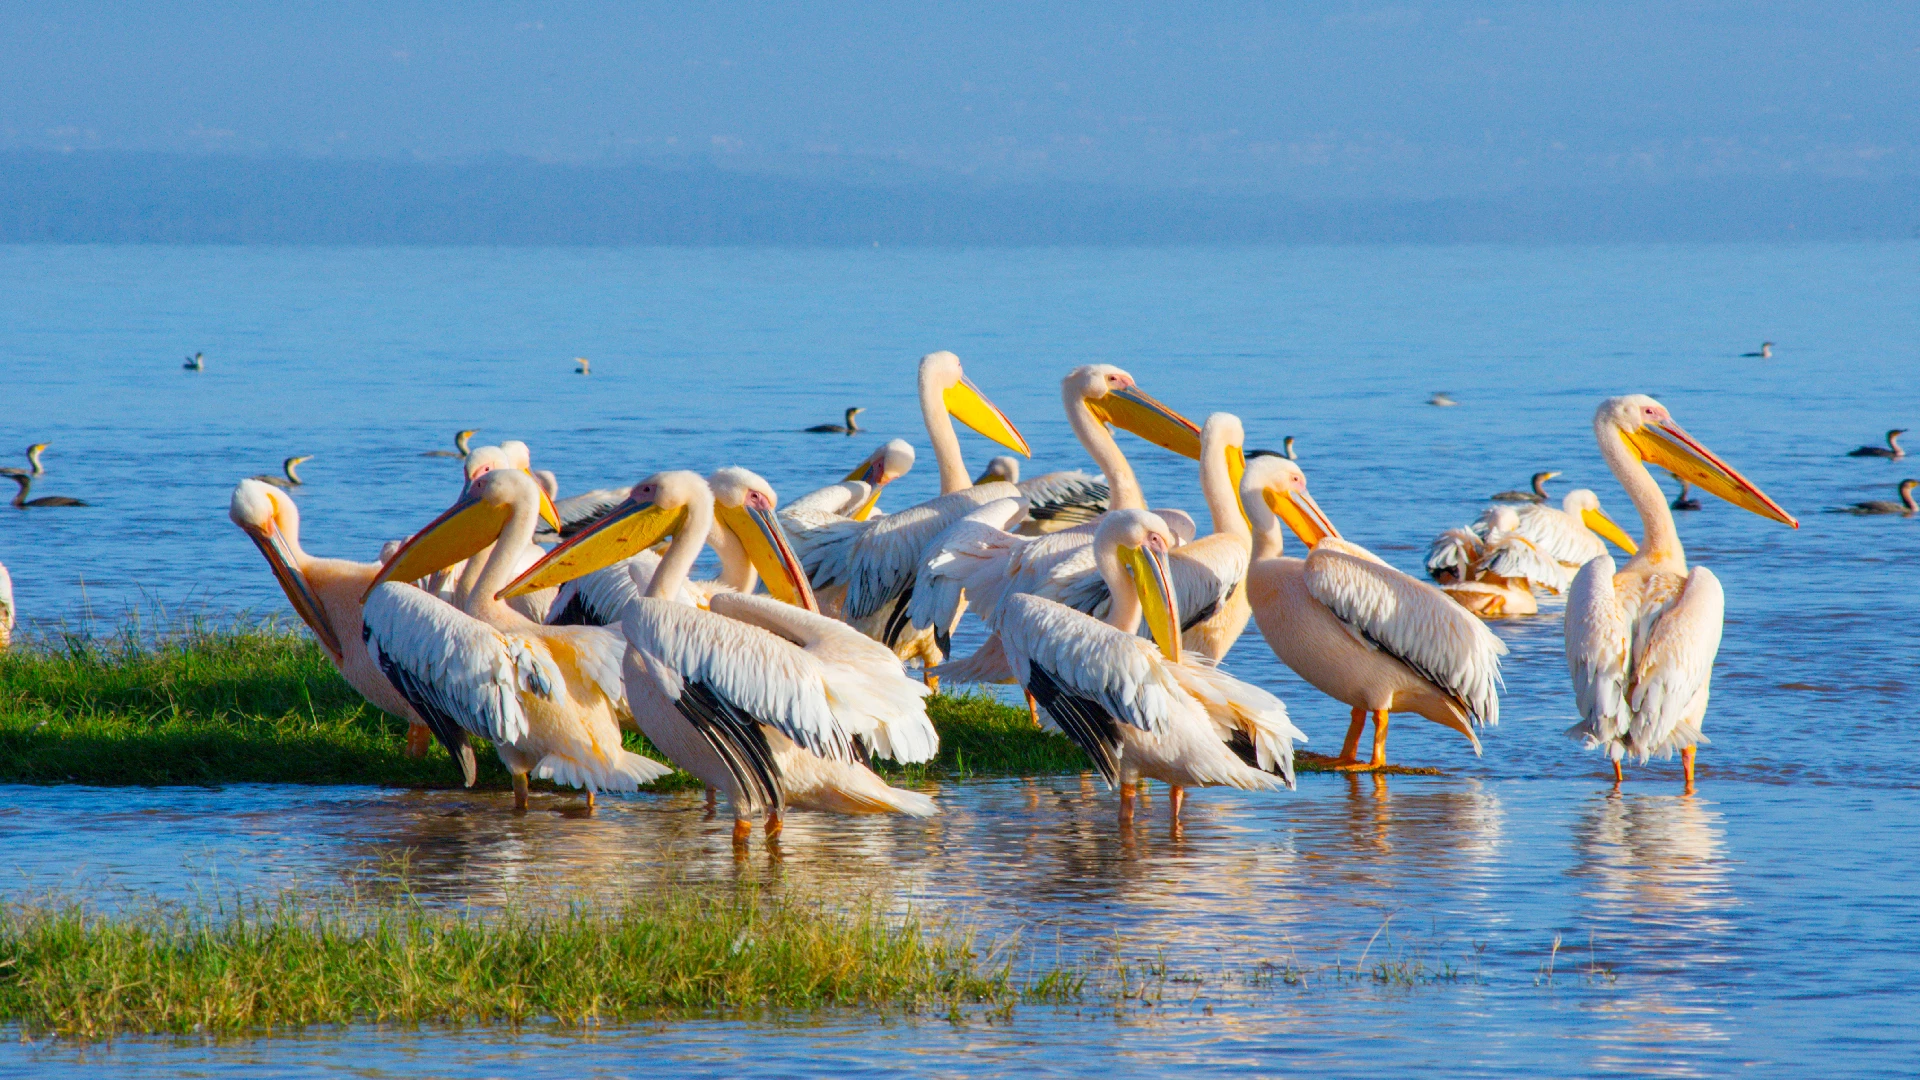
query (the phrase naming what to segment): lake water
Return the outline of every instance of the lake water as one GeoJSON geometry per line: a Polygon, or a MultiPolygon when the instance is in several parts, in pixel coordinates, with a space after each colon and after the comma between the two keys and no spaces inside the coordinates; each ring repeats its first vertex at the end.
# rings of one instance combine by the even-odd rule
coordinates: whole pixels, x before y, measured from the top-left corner
{"type": "MultiPolygon", "coordinates": [[[[52,442],[37,493],[86,497],[93,508],[0,513],[0,546],[25,620],[37,628],[113,629],[127,617],[290,613],[253,547],[224,517],[233,481],[310,453],[299,495],[308,550],[365,559],[444,509],[459,485],[454,461],[420,456],[470,426],[479,444],[517,436],[569,491],[629,482],[657,469],[748,465],[791,494],[837,478],[883,438],[904,435],[926,452],[912,387],[918,355],[950,347],[1035,445],[1035,469],[1085,464],[1059,412],[1057,378],[1078,362],[1113,361],[1196,422],[1218,408],[1241,414],[1257,447],[1294,434],[1316,498],[1345,534],[1412,571],[1430,538],[1540,468],[1561,469],[1639,532],[1594,446],[1589,417],[1604,396],[1646,391],[1803,521],[1796,532],[1712,500],[1679,523],[1691,560],[1721,576],[1729,602],[1697,798],[1680,799],[1674,764],[1632,769],[1624,796],[1609,797],[1602,765],[1559,734],[1574,719],[1556,613],[1496,625],[1511,647],[1501,722],[1477,760],[1458,737],[1412,718],[1394,726],[1395,760],[1441,766],[1445,778],[1306,779],[1292,796],[1206,795],[1178,845],[1149,829],[1130,847],[1112,835],[1111,796],[1068,780],[950,787],[935,823],[796,821],[784,848],[794,879],[837,875],[1074,947],[1163,945],[1195,968],[1244,968],[1289,943],[1311,965],[1353,959],[1390,914],[1393,946],[1456,962],[1482,941],[1481,978],[1408,988],[1335,985],[1273,991],[1202,986],[1214,1012],[1094,1019],[1027,1009],[1007,1028],[829,1018],[799,1026],[705,1023],[569,1038],[377,1033],[194,1047],[135,1040],[105,1050],[7,1050],[18,1067],[100,1060],[128,1070],[419,1072],[618,1072],[625,1048],[723,1072],[877,1071],[911,1060],[932,1071],[1072,1071],[1058,1044],[1113,1047],[1117,1071],[1369,1072],[1381,1065],[1447,1062],[1468,1072],[1778,1073],[1815,1058],[1838,1074],[1909,1071],[1900,1029],[1920,1016],[1911,950],[1919,782],[1901,750],[1920,664],[1920,520],[1821,514],[1822,508],[1891,494],[1920,463],[1846,459],[1845,450],[1920,419],[1920,243],[1866,245],[945,251],[0,248],[0,449],[52,442]],[[1616,973],[1534,983],[1556,933],[1578,964],[1616,973]],[[873,432],[850,439],[799,433],[855,403],[873,432]],[[1765,338],[1776,358],[1744,359],[1765,338]]],[[[13,791],[1,821],[39,883],[85,879],[163,894],[217,870],[225,880],[333,877],[404,847],[454,851],[442,871],[453,896],[502,888],[533,856],[588,842],[650,865],[665,838],[696,849],[712,841],[673,798],[622,800],[591,821],[504,818],[457,795],[234,788],[221,792],[13,791]]],[[[1315,750],[1337,747],[1346,712],[1297,681],[1250,632],[1227,664],[1284,697],[1315,750]]],[[[1200,508],[1193,465],[1124,438],[1152,502],[1200,508]]],[[[931,455],[886,500],[902,506],[936,490],[931,455]]],[[[974,467],[994,451],[968,437],[974,467]]]]}

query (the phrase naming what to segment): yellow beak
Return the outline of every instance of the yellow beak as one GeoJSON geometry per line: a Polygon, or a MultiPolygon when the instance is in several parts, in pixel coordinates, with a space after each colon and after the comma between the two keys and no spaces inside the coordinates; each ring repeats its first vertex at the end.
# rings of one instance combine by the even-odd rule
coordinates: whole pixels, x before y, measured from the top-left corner
{"type": "Polygon", "coordinates": [[[595,524],[551,550],[547,555],[500,591],[498,596],[503,599],[553,587],[613,564],[678,533],[684,527],[687,517],[685,507],[661,507],[651,502],[637,503],[630,499],[595,524]]]}
{"type": "Polygon", "coordinates": [[[864,464],[847,475],[844,480],[866,482],[871,488],[868,498],[848,516],[854,521],[867,521],[877,505],[881,491],[891,478],[886,476],[884,449],[870,457],[864,464]]]}
{"type": "Polygon", "coordinates": [[[1597,509],[1589,508],[1582,511],[1582,521],[1590,530],[1608,540],[1630,555],[1637,554],[1638,549],[1636,543],[1614,522],[1606,515],[1597,509]]]}
{"type": "Polygon", "coordinates": [[[249,529],[248,533],[262,553],[294,609],[337,662],[343,657],[341,642],[324,617],[323,609],[304,576],[293,562],[292,554],[278,528],[271,524],[260,534],[249,529]]]}
{"type": "Polygon", "coordinates": [[[1268,489],[1262,493],[1267,505],[1309,549],[1328,537],[1338,538],[1340,535],[1309,494],[1305,491],[1285,492],[1268,489]]]}
{"type": "Polygon", "coordinates": [[[958,383],[944,391],[943,400],[950,415],[977,433],[1026,457],[1032,457],[1028,443],[1006,415],[989,401],[969,380],[963,377],[958,383]]]}
{"type": "Polygon", "coordinates": [[[1167,659],[1177,662],[1181,659],[1181,638],[1177,599],[1167,563],[1166,550],[1158,536],[1151,536],[1143,547],[1120,546],[1118,553],[1131,576],[1142,607],[1143,618],[1153,640],[1167,659]]]}
{"type": "Polygon", "coordinates": [[[741,544],[772,595],[777,599],[809,611],[818,612],[819,608],[806,574],[782,529],[772,508],[758,492],[750,494],[747,504],[740,507],[715,505],[716,518],[741,544]]]}
{"type": "Polygon", "coordinates": [[[1251,520],[1247,516],[1244,504],[1240,501],[1239,494],[1246,467],[1243,447],[1229,444],[1226,448],[1226,462],[1232,491],[1235,493],[1236,504],[1244,520],[1251,530],[1251,520]]]}
{"type": "Polygon", "coordinates": [[[471,495],[463,495],[453,506],[409,539],[379,571],[367,589],[368,595],[377,586],[388,581],[414,582],[474,555],[496,541],[511,515],[511,507],[491,504],[471,495]]]}
{"type": "MultiPolygon", "coordinates": [[[[559,533],[563,527],[555,507],[544,487],[540,485],[536,476],[536,485],[539,489],[539,513],[541,518],[555,533],[559,533]]],[[[525,470],[529,476],[533,476],[531,468],[525,470]]]]}
{"type": "Polygon", "coordinates": [[[1105,397],[1087,400],[1086,404],[1096,418],[1128,431],[1153,444],[1194,460],[1201,458],[1200,429],[1194,423],[1135,387],[1109,392],[1105,397]]]}
{"type": "Polygon", "coordinates": [[[1623,432],[1624,439],[1642,460],[1665,469],[1684,480],[1729,502],[1759,515],[1798,528],[1797,520],[1735,470],[1675,424],[1663,423],[1646,425],[1632,431],[1623,432]]]}

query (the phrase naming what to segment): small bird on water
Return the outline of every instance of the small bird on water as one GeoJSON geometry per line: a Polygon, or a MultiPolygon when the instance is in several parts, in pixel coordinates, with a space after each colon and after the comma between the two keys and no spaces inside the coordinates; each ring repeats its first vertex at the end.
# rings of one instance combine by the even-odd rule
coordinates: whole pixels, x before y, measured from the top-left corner
{"type": "Polygon", "coordinates": [[[1899,502],[1875,500],[1856,503],[1847,507],[1835,508],[1834,512],[1861,515],[1896,515],[1911,517],[1920,514],[1920,502],[1916,501],[1914,490],[1920,483],[1920,479],[1909,478],[1901,481],[1898,487],[1899,502]]]}
{"type": "Polygon", "coordinates": [[[1772,348],[1774,343],[1768,341],[1763,343],[1758,352],[1751,352],[1740,354],[1744,358],[1751,358],[1772,359],[1772,348]]]}
{"type": "Polygon", "coordinates": [[[1905,453],[1899,444],[1899,437],[1906,433],[1907,429],[1890,429],[1885,436],[1886,446],[1862,446],[1848,452],[1848,456],[1865,458],[1870,457],[1896,460],[1904,457],[1905,453]]]}
{"type": "Polygon", "coordinates": [[[1441,407],[1449,407],[1456,406],[1458,403],[1447,394],[1443,392],[1435,392],[1430,398],[1428,402],[1429,405],[1441,407]]]}
{"type": "Polygon", "coordinates": [[[1531,490],[1510,490],[1497,493],[1490,498],[1494,501],[1503,502],[1518,502],[1542,504],[1548,502],[1549,496],[1544,486],[1547,481],[1562,474],[1558,471],[1542,471],[1534,474],[1531,478],[1531,490]]]}
{"type": "Polygon", "coordinates": [[[204,358],[203,353],[197,352],[187,358],[183,365],[183,369],[194,371],[200,371],[204,370],[204,358]]]}
{"type": "Polygon", "coordinates": [[[30,466],[31,474],[37,476],[45,474],[41,459],[42,453],[51,445],[43,442],[33,444],[26,448],[26,456],[30,466]]]}
{"type": "Polygon", "coordinates": [[[1282,456],[1291,461],[1297,461],[1295,450],[1295,436],[1288,435],[1284,437],[1283,442],[1282,456]]]}
{"type": "Polygon", "coordinates": [[[452,451],[438,450],[423,452],[422,456],[434,457],[465,458],[469,455],[469,441],[478,429],[468,429],[457,432],[454,438],[454,442],[457,452],[452,451]]]}
{"type": "Polygon", "coordinates": [[[0,474],[4,474],[14,480],[20,489],[11,503],[13,507],[21,509],[39,507],[85,507],[90,504],[78,499],[61,496],[49,496],[32,499],[28,498],[32,482],[32,475],[25,470],[10,467],[0,470],[0,474]]]}
{"type": "Polygon", "coordinates": [[[575,361],[578,366],[575,374],[584,375],[590,375],[590,363],[588,359],[584,357],[576,357],[575,361]]]}
{"type": "Polygon", "coordinates": [[[1680,483],[1680,490],[1671,503],[1670,508],[1674,510],[1685,511],[1699,511],[1702,507],[1701,502],[1690,494],[1690,485],[1686,480],[1670,473],[1680,483]]]}
{"type": "Polygon", "coordinates": [[[831,433],[851,435],[863,431],[857,424],[855,418],[858,413],[865,411],[864,407],[851,407],[846,410],[844,424],[821,424],[812,426],[804,430],[811,433],[831,433]]]}
{"type": "Polygon", "coordinates": [[[303,482],[296,471],[298,465],[312,459],[313,455],[302,455],[286,458],[283,462],[283,476],[263,475],[252,476],[251,479],[285,489],[297,486],[302,486],[303,482]]]}

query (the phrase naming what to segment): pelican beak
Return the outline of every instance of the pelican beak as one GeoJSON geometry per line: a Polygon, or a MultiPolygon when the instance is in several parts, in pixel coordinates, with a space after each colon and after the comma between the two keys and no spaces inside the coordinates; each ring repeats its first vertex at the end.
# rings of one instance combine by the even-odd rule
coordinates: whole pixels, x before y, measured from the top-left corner
{"type": "Polygon", "coordinates": [[[1665,469],[1695,486],[1756,514],[1797,528],[1797,520],[1729,465],[1673,422],[1647,424],[1621,435],[1642,460],[1665,469]]]}
{"type": "Polygon", "coordinates": [[[1028,443],[1006,415],[986,398],[970,380],[963,377],[958,383],[944,391],[943,399],[950,415],[979,434],[1026,457],[1032,457],[1028,443]]]}
{"type": "Polygon", "coordinates": [[[670,536],[677,535],[684,526],[687,516],[685,507],[662,507],[651,501],[640,503],[630,499],[593,525],[551,550],[548,554],[500,591],[498,596],[503,599],[556,586],[618,562],[670,536]]]}
{"type": "Polygon", "coordinates": [[[1251,522],[1239,497],[1242,482],[1245,472],[1245,457],[1243,447],[1229,444],[1226,448],[1226,460],[1231,489],[1235,493],[1236,505],[1251,530],[1251,522]]]}
{"type": "Polygon", "coordinates": [[[1582,510],[1582,521],[1590,530],[1606,539],[1630,555],[1637,554],[1638,549],[1636,543],[1614,522],[1605,514],[1597,509],[1590,508],[1582,510]]]}
{"type": "Polygon", "coordinates": [[[1328,537],[1336,538],[1340,535],[1307,491],[1279,491],[1268,489],[1262,493],[1267,505],[1309,549],[1328,537]]]}
{"type": "MultiPolygon", "coordinates": [[[[556,509],[544,486],[540,485],[539,480],[535,476],[536,486],[539,490],[539,513],[542,520],[557,534],[562,531],[562,524],[556,509]]],[[[532,477],[532,469],[525,470],[532,477]]]]}
{"type": "Polygon", "coordinates": [[[716,504],[716,518],[741,544],[772,595],[784,602],[816,613],[819,609],[807,576],[780,525],[772,505],[761,492],[750,491],[743,506],[736,508],[716,504]]]}
{"type": "Polygon", "coordinates": [[[1177,600],[1167,560],[1167,550],[1164,539],[1152,534],[1144,545],[1137,547],[1121,545],[1118,554],[1131,575],[1142,606],[1143,617],[1153,640],[1167,659],[1177,662],[1181,659],[1181,638],[1177,600]]]}
{"type": "Polygon", "coordinates": [[[843,480],[866,482],[870,487],[869,497],[849,516],[856,521],[867,521],[876,507],[882,490],[891,478],[886,476],[884,450],[873,455],[860,467],[848,474],[843,480]]]}
{"type": "Polygon", "coordinates": [[[322,607],[304,576],[295,565],[291,550],[276,525],[270,523],[263,531],[246,530],[265,557],[273,573],[296,612],[337,662],[344,656],[341,643],[324,616],[322,607]]]}
{"type": "Polygon", "coordinates": [[[1128,431],[1153,444],[1194,460],[1201,458],[1200,427],[1134,386],[1108,392],[1103,398],[1086,400],[1086,405],[1096,418],[1128,431]]]}
{"type": "Polygon", "coordinates": [[[367,590],[368,594],[387,581],[417,581],[474,555],[495,541],[511,515],[511,507],[488,504],[476,496],[463,495],[453,506],[405,542],[377,573],[367,590]]]}

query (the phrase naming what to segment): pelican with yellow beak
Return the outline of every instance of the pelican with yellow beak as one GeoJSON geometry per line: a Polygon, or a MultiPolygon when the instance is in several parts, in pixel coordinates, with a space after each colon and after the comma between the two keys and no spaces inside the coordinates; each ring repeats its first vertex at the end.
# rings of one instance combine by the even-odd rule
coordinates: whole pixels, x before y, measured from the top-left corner
{"type": "Polygon", "coordinates": [[[840,482],[808,493],[792,501],[781,513],[790,528],[812,528],[838,520],[864,521],[877,514],[885,514],[876,507],[885,486],[911,472],[917,454],[909,442],[895,438],[883,444],[840,482]]]}
{"type": "Polygon", "coordinates": [[[363,595],[381,567],[377,564],[313,557],[301,548],[299,511],[293,499],[283,491],[250,478],[239,482],[230,499],[229,518],[255,543],[295,611],[312,632],[345,680],[373,706],[409,721],[407,752],[410,757],[421,757],[433,740],[432,732],[404,697],[396,690],[370,656],[361,633],[363,595]]]}
{"type": "Polygon", "coordinates": [[[1589,489],[1577,489],[1566,494],[1561,508],[1538,504],[1494,505],[1472,526],[1448,530],[1431,543],[1426,564],[1429,573],[1447,594],[1478,614],[1489,617],[1536,614],[1535,591],[1564,595],[1581,565],[1606,552],[1603,537],[1631,555],[1638,546],[1602,511],[1597,495],[1589,489]]]}
{"type": "Polygon", "coordinates": [[[1102,516],[1092,549],[1112,599],[1104,621],[1043,597],[1018,593],[999,604],[991,624],[1017,681],[1034,699],[1052,725],[1083,749],[1107,783],[1120,789],[1120,823],[1131,822],[1139,778],[1159,779],[1170,786],[1170,819],[1177,824],[1188,786],[1228,786],[1255,791],[1293,787],[1293,745],[1306,739],[1289,721],[1284,704],[1267,692],[1233,678],[1213,664],[1183,653],[1177,613],[1180,607],[1167,557],[1175,538],[1163,520],[1144,510],[1115,510],[1102,516]],[[1144,620],[1152,640],[1138,636],[1144,620]]]}
{"type": "Polygon", "coordinates": [[[530,776],[586,789],[591,807],[595,791],[631,791],[671,770],[622,748],[621,721],[631,718],[619,669],[626,644],[616,632],[595,626],[544,626],[504,602],[499,595],[518,572],[540,517],[543,494],[536,480],[520,469],[502,468],[478,475],[451,508],[407,541],[380,570],[367,591],[363,619],[368,650],[375,663],[461,765],[469,787],[477,776],[469,735],[490,739],[513,778],[515,810],[526,810],[530,776]],[[481,565],[458,610],[403,582],[420,579],[463,559],[481,565]]]}
{"type": "Polygon", "coordinates": [[[787,808],[929,816],[937,809],[926,795],[891,787],[863,763],[872,754],[910,763],[931,760],[939,742],[923,706],[927,688],[908,677],[893,653],[846,626],[818,614],[814,595],[769,500],[749,495],[738,508],[717,507],[708,482],[691,472],[662,472],[635,484],[628,501],[593,527],[554,549],[506,589],[507,593],[550,587],[614,563],[669,537],[672,541],[641,597],[628,607],[621,627],[628,645],[622,667],[627,696],[640,730],[673,761],[730,798],[736,843],[745,843],[754,818],[765,816],[768,834],[778,833],[787,808]],[[717,521],[739,538],[772,595],[719,593],[704,611],[681,600],[688,573],[717,521]]]}
{"type": "Polygon", "coordinates": [[[1433,587],[1387,565],[1366,549],[1342,539],[1308,492],[1305,476],[1294,462],[1264,453],[1250,459],[1239,490],[1254,538],[1247,590],[1255,621],[1275,654],[1307,683],[1351,708],[1350,725],[1335,767],[1344,770],[1376,769],[1387,764],[1386,742],[1390,713],[1410,711],[1460,733],[1480,752],[1475,726],[1498,724],[1501,657],[1508,649],[1480,620],[1433,587]],[[1282,522],[1309,548],[1304,559],[1283,556],[1282,522]],[[1357,757],[1359,740],[1369,717],[1374,725],[1372,756],[1364,762],[1357,757]]]}
{"type": "Polygon", "coordinates": [[[1686,791],[1694,791],[1696,749],[1709,699],[1712,666],[1721,640],[1725,601],[1718,579],[1706,567],[1689,568],[1665,496],[1646,466],[1653,463],[1696,487],[1761,516],[1797,528],[1797,520],[1678,425],[1664,406],[1645,394],[1610,398],[1598,408],[1593,424],[1603,459],[1626,491],[1643,521],[1644,537],[1637,553],[1622,570],[1604,553],[1583,566],[1570,587],[1565,625],[1566,650],[1578,709],[1584,719],[1567,732],[1590,748],[1602,748],[1613,762],[1616,787],[1623,777],[1622,760],[1630,755],[1640,762],[1680,752],[1686,791]]]}

